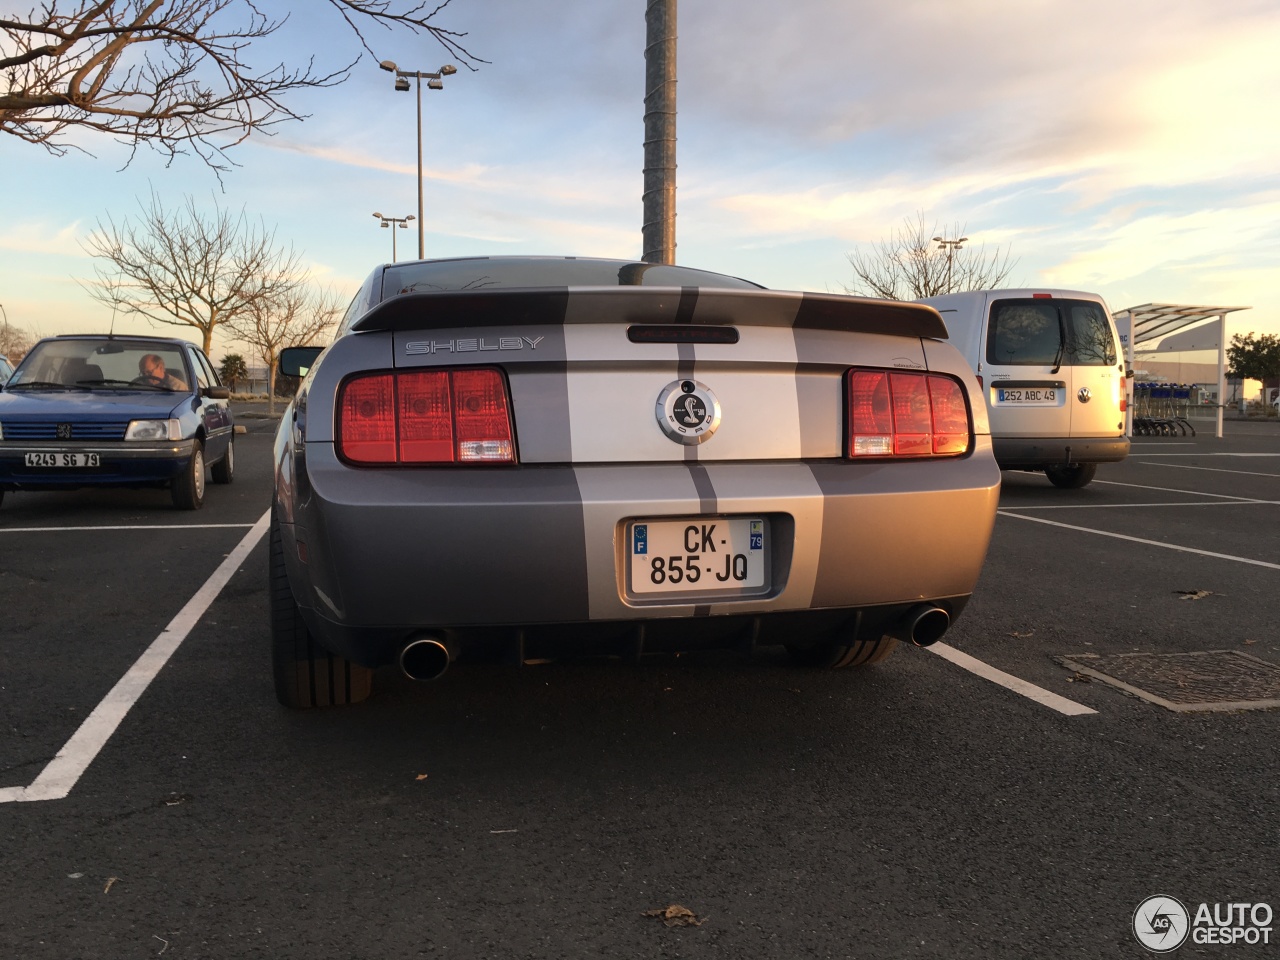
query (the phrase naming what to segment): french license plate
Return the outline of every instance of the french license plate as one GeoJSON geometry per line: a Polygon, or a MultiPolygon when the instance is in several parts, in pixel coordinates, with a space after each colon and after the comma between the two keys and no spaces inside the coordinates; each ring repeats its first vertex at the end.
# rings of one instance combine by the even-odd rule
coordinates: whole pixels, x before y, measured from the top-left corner
{"type": "Polygon", "coordinates": [[[767,524],[762,518],[693,518],[685,520],[638,521],[628,525],[628,571],[631,594],[641,596],[727,592],[763,592],[767,589],[766,548],[767,524]]]}
{"type": "Polygon", "coordinates": [[[100,466],[100,453],[45,453],[27,452],[24,461],[26,467],[55,468],[96,467],[100,466]]]}
{"type": "Polygon", "coordinates": [[[997,404],[1006,405],[1033,406],[1056,406],[1061,395],[1058,388],[996,388],[997,404]]]}

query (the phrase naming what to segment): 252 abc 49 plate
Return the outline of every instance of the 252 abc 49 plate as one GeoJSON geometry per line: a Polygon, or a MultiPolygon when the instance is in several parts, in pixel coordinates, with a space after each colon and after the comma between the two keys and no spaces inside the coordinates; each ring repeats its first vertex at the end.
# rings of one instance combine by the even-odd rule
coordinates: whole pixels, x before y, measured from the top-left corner
{"type": "Polygon", "coordinates": [[[701,595],[758,596],[770,592],[770,574],[768,556],[768,520],[762,517],[692,517],[687,519],[635,520],[626,525],[628,594],[639,599],[652,599],[667,596],[691,597],[701,595]]]}
{"type": "Polygon", "coordinates": [[[65,453],[51,452],[47,453],[33,452],[27,452],[24,457],[24,465],[28,467],[49,468],[89,468],[101,466],[99,453],[65,453]]]}

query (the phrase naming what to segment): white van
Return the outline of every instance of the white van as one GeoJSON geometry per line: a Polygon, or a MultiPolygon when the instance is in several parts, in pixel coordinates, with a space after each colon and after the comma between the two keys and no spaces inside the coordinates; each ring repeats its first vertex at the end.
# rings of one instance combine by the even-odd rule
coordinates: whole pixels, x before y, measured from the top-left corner
{"type": "Polygon", "coordinates": [[[1043,471],[1054,485],[1065,488],[1082,488],[1094,478],[1097,463],[1121,461],[1131,448],[1124,425],[1127,402],[1126,370],[1114,322],[1103,299],[1096,294],[1064,290],[1002,289],[956,293],[919,300],[941,312],[952,342],[966,356],[978,379],[987,402],[995,456],[1002,469],[1043,471]]]}

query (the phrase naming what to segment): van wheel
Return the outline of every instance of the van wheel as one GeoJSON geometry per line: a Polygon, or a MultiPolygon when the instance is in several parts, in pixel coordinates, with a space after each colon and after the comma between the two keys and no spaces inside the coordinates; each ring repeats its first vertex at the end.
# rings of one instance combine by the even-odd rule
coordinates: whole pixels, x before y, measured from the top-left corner
{"type": "Polygon", "coordinates": [[[786,649],[792,662],[798,666],[823,669],[833,669],[849,667],[862,667],[876,665],[886,660],[898,645],[898,639],[885,636],[877,640],[858,640],[849,642],[829,641],[806,647],[787,645],[786,649]]]}
{"type": "Polygon", "coordinates": [[[1045,466],[1045,473],[1048,479],[1057,487],[1065,489],[1075,489],[1082,488],[1090,483],[1095,477],[1097,465],[1092,463],[1067,466],[1057,465],[1045,466]]]}
{"type": "Polygon", "coordinates": [[[278,526],[273,519],[270,531],[269,554],[269,590],[271,625],[271,653],[276,697],[282,705],[293,708],[309,708],[357,703],[367,698],[371,692],[373,670],[330,653],[313,642],[289,585],[284,563],[282,541],[278,526]]]}

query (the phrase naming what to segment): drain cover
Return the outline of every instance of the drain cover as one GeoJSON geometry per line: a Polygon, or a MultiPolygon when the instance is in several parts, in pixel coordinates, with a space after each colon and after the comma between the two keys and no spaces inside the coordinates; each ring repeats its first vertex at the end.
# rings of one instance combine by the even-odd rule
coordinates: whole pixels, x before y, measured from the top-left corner
{"type": "Polygon", "coordinates": [[[1236,651],[1219,650],[1187,653],[1159,654],[1138,653],[1109,655],[1079,654],[1053,658],[1061,665],[1121,689],[1150,702],[1177,712],[1250,710],[1280,707],[1280,666],[1236,651]]]}

